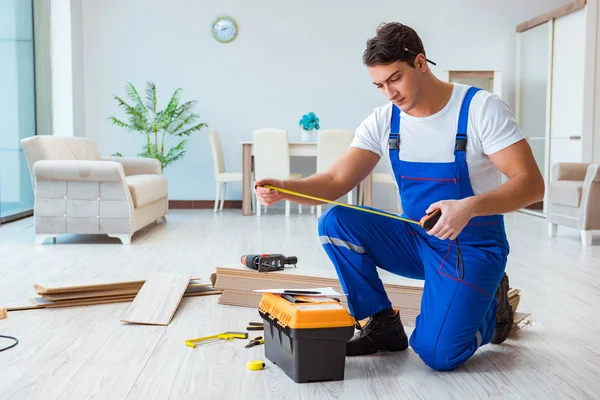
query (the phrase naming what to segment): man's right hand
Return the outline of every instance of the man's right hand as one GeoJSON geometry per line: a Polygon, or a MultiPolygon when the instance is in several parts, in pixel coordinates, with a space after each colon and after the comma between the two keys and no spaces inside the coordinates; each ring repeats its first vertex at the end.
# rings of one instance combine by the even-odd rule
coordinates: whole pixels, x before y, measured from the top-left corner
{"type": "Polygon", "coordinates": [[[283,200],[283,194],[275,190],[263,187],[266,185],[269,185],[277,187],[282,188],[283,184],[282,180],[274,179],[263,179],[255,182],[255,186],[254,190],[257,198],[260,203],[265,206],[269,206],[283,200]]]}

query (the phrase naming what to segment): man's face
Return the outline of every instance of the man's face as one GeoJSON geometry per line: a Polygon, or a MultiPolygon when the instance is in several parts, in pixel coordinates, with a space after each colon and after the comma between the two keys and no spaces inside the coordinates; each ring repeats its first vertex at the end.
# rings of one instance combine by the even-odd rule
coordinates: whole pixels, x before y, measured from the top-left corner
{"type": "Polygon", "coordinates": [[[368,68],[374,83],[390,101],[400,108],[404,112],[408,112],[413,109],[420,99],[420,87],[423,76],[422,71],[419,69],[420,63],[416,61],[417,68],[413,68],[407,62],[396,62],[392,64],[384,65],[377,65],[368,68]]]}

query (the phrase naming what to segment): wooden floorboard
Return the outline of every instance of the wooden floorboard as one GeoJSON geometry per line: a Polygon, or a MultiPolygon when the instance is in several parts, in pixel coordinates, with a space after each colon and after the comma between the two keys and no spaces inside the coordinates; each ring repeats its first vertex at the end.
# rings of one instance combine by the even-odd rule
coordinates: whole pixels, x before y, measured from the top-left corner
{"type": "MultiPolygon", "coordinates": [[[[518,399],[595,399],[600,391],[600,318],[600,241],[595,237],[594,246],[582,249],[576,230],[559,228],[557,237],[547,237],[546,220],[517,212],[505,217],[511,249],[507,269],[512,286],[522,289],[520,310],[531,312],[531,322],[499,346],[485,345],[462,367],[452,372],[436,372],[428,368],[411,348],[401,353],[347,358],[345,381],[297,385],[264,357],[264,345],[245,350],[245,340],[218,343],[192,349],[183,344],[186,339],[232,330],[245,330],[246,324],[258,318],[257,310],[217,304],[217,296],[183,298],[169,326],[132,325],[118,321],[130,303],[12,312],[0,324],[0,334],[16,336],[21,342],[13,349],[0,353],[0,399],[98,399],[238,398],[242,389],[249,398],[295,399],[380,398],[451,399],[475,398],[518,399]],[[247,371],[245,362],[252,359],[268,361],[264,371],[247,371]]],[[[270,252],[298,256],[298,270],[335,274],[319,242],[316,217],[307,213],[284,218],[283,210],[271,210],[261,217],[242,217],[239,209],[215,214],[211,210],[171,211],[165,223],[153,225],[135,235],[129,247],[103,235],[58,237],[56,245],[35,246],[31,218],[0,226],[0,306],[27,305],[34,296],[33,283],[70,281],[122,281],[146,279],[157,272],[200,277],[205,284],[217,265],[237,263],[242,254],[270,252]]],[[[383,281],[392,280],[388,274],[382,272],[383,281]]]]}
{"type": "Polygon", "coordinates": [[[145,282],[136,296],[120,319],[122,322],[153,325],[168,325],[177,309],[191,278],[191,275],[163,273],[154,273],[145,282]]]}

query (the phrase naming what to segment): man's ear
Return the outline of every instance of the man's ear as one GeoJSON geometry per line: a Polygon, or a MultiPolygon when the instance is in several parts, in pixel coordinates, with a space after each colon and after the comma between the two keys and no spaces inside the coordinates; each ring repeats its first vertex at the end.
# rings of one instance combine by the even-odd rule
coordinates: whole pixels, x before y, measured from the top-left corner
{"type": "Polygon", "coordinates": [[[425,56],[422,53],[418,55],[418,56],[415,60],[415,61],[417,64],[416,66],[419,70],[424,71],[427,63],[425,56]]]}

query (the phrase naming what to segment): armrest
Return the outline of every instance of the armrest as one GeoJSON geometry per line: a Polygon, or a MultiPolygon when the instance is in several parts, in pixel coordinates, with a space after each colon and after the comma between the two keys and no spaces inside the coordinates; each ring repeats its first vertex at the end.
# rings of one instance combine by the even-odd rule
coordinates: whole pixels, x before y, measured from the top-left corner
{"type": "Polygon", "coordinates": [[[124,181],[124,174],[122,164],[108,161],[84,160],[39,160],[33,166],[33,174],[37,180],[55,180],[78,181],[124,181]]]}
{"type": "Polygon", "coordinates": [[[599,169],[597,164],[590,164],[588,168],[583,186],[580,213],[580,227],[585,230],[596,229],[600,229],[600,208],[598,207],[600,204],[600,176],[599,169]]]}
{"type": "Polygon", "coordinates": [[[596,164],[590,164],[587,169],[585,180],[587,184],[587,182],[600,182],[600,173],[598,173],[599,169],[598,165],[596,164]]]}
{"type": "Polygon", "coordinates": [[[126,176],[136,175],[143,174],[161,174],[161,164],[159,160],[153,158],[137,157],[102,157],[101,159],[105,161],[117,162],[123,165],[124,171],[126,176]]]}
{"type": "Polygon", "coordinates": [[[552,167],[553,175],[553,181],[559,181],[563,180],[572,181],[579,181],[583,182],[586,178],[586,176],[588,169],[589,163],[565,162],[555,163],[552,167]]]}

